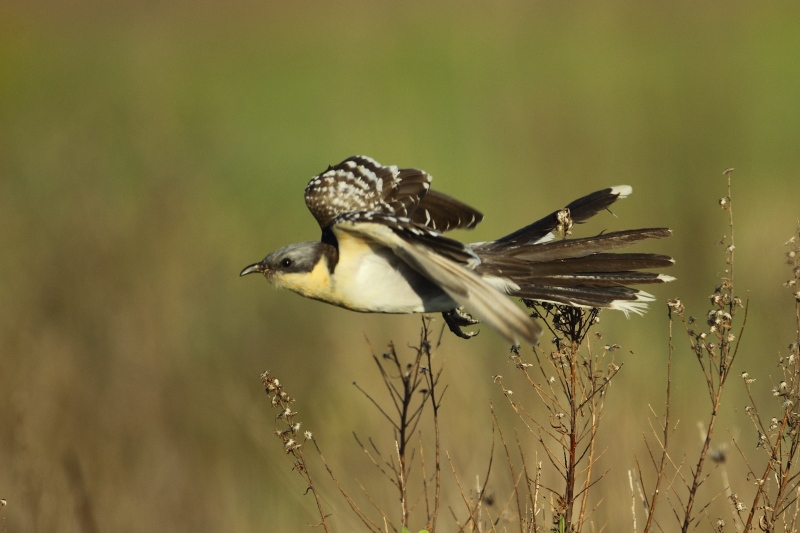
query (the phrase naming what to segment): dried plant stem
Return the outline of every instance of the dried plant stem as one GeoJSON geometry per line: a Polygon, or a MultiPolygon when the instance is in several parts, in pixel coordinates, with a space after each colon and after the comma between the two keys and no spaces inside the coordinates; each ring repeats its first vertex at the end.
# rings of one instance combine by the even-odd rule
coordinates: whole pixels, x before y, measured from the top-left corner
{"type": "MultiPolygon", "coordinates": [[[[800,474],[797,470],[796,461],[800,448],[800,436],[797,431],[800,414],[796,409],[800,396],[800,292],[795,292],[796,333],[794,342],[789,345],[791,354],[787,357],[781,357],[779,364],[783,372],[783,378],[773,390],[773,394],[780,402],[781,417],[773,417],[767,427],[756,408],[750,385],[753,381],[744,373],[746,391],[752,405],[746,409],[759,435],[759,446],[768,452],[768,461],[763,473],[756,482],[757,489],[743,529],[748,532],[752,527],[757,510],[764,511],[758,523],[760,529],[772,531],[779,518],[783,515],[786,531],[793,531],[798,509],[797,496],[800,491],[800,474]],[[795,515],[789,519],[790,524],[785,524],[790,505],[796,505],[795,515]],[[774,495],[769,492],[770,480],[775,483],[774,495]]],[[[800,279],[800,226],[796,234],[786,244],[792,247],[787,253],[788,263],[792,268],[793,278],[786,282],[784,286],[796,288],[800,279]]],[[[748,461],[750,474],[756,477],[748,461]]]]}
{"type": "MultiPolygon", "coordinates": [[[[339,491],[342,495],[350,508],[367,528],[373,532],[380,533],[381,529],[379,525],[372,521],[367,514],[363,512],[357,504],[349,495],[342,486],[322,454],[315,440],[314,444],[318,454],[329,475],[339,491]]],[[[387,518],[383,515],[384,520],[387,518]]]]}
{"type": "Polygon", "coordinates": [[[419,448],[422,473],[422,495],[425,499],[426,521],[429,530],[435,530],[441,497],[441,448],[439,422],[439,411],[446,388],[439,390],[438,383],[442,370],[433,371],[433,352],[430,340],[430,318],[423,316],[418,345],[410,347],[415,353],[409,363],[402,362],[393,343],[389,343],[387,351],[380,355],[372,351],[373,360],[378,368],[385,388],[391,401],[390,407],[385,407],[372,395],[355,383],[355,387],[366,397],[390,425],[394,434],[394,451],[385,460],[371,439],[372,447],[380,461],[376,460],[356,436],[357,441],[379,471],[388,477],[397,491],[399,502],[399,512],[401,524],[406,527],[410,522],[413,507],[409,484],[415,450],[412,445],[412,440],[423,417],[426,407],[430,406],[435,441],[433,489],[433,503],[429,499],[429,489],[421,443],[419,448]]]}
{"type": "Polygon", "coordinates": [[[295,458],[293,468],[307,483],[307,492],[311,492],[314,497],[321,521],[320,524],[327,533],[331,530],[327,521],[328,515],[324,510],[320,496],[314,485],[313,479],[305,461],[304,452],[304,446],[309,440],[315,444],[311,432],[305,431],[301,437],[300,433],[301,423],[296,420],[297,413],[291,407],[295,400],[286,393],[283,386],[279,380],[266,371],[261,376],[262,382],[268,395],[271,396],[271,405],[280,411],[275,420],[281,420],[287,429],[275,431],[276,435],[282,440],[284,452],[295,458]]]}
{"type": "Polygon", "coordinates": [[[681,531],[686,533],[695,519],[693,512],[698,490],[703,479],[703,469],[709,450],[719,412],[725,385],[738,351],[746,322],[748,306],[745,306],[745,313],[738,339],[732,344],[735,337],[730,333],[737,310],[741,305],[741,300],[734,294],[734,225],[732,207],[731,175],[733,168],[724,172],[727,179],[727,196],[720,200],[720,206],[728,212],[729,239],[721,239],[720,244],[727,244],[725,251],[727,267],[723,278],[711,298],[711,304],[717,308],[708,312],[709,333],[698,333],[689,327],[690,319],[688,323],[684,317],[684,309],[679,300],[671,300],[668,304],[670,308],[670,328],[672,324],[672,312],[679,315],[687,332],[692,350],[696,355],[706,380],[707,392],[711,401],[711,411],[702,446],[688,489],[687,501],[684,507],[681,531]]]}
{"type": "Polygon", "coordinates": [[[671,399],[671,366],[673,358],[674,349],[673,338],[673,324],[671,308],[668,307],[669,319],[669,337],[668,346],[667,379],[665,409],[662,437],[660,445],[662,451],[655,484],[647,513],[647,519],[643,532],[649,532],[653,524],[654,517],[660,494],[660,485],[665,473],[668,454],[669,426],[671,399]]]}
{"type": "Polygon", "coordinates": [[[692,484],[689,490],[689,495],[685,509],[683,523],[681,529],[684,533],[688,531],[692,518],[692,512],[700,481],[705,461],[709,448],[717,417],[722,395],[722,386],[717,391],[709,421],[707,428],[706,434],[697,464],[694,470],[694,475],[692,479],[692,484]]]}
{"type": "Polygon", "coordinates": [[[595,449],[597,432],[599,425],[598,415],[596,409],[594,396],[592,394],[590,415],[591,419],[590,426],[589,447],[585,472],[585,478],[584,489],[580,492],[581,500],[580,511],[578,519],[578,531],[582,530],[585,521],[587,517],[586,510],[590,493],[589,487],[593,485],[592,472],[595,461],[595,449]]]}
{"type": "MultiPolygon", "coordinates": [[[[434,377],[432,369],[432,352],[430,343],[428,341],[428,331],[429,323],[423,319],[422,336],[420,347],[424,349],[427,362],[427,372],[423,373],[426,379],[429,392],[428,397],[430,401],[433,421],[435,445],[435,452],[434,456],[435,462],[434,502],[432,511],[428,511],[428,526],[431,531],[435,530],[438,518],[438,513],[440,505],[441,481],[441,449],[439,419],[439,410],[444,392],[437,398],[436,391],[436,387],[438,380],[438,374],[434,377]]],[[[441,341],[441,332],[439,338],[439,344],[441,341]]],[[[426,496],[426,506],[427,504],[427,494],[426,496]]],[[[420,450],[422,453],[422,446],[420,450]]]]}

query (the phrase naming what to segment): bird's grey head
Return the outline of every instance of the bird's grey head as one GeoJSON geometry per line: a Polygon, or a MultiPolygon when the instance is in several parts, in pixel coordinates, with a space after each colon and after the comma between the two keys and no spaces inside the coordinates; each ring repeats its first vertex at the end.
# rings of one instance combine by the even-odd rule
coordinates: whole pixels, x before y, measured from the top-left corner
{"type": "Polygon", "coordinates": [[[297,274],[310,273],[319,262],[326,246],[331,246],[321,242],[305,242],[287,246],[267,255],[262,261],[248,266],[241,271],[240,276],[255,273],[263,273],[270,282],[277,283],[282,276],[293,273],[297,274]]]}

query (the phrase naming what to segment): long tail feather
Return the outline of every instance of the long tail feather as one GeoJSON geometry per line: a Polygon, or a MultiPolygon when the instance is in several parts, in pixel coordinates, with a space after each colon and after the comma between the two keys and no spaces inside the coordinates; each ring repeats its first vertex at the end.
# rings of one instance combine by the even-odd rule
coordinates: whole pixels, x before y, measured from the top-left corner
{"type": "Polygon", "coordinates": [[[569,239],[507,249],[501,248],[493,250],[522,260],[538,262],[560,260],[586,256],[591,254],[624,248],[646,239],[653,238],[663,238],[671,236],[672,232],[666,228],[648,228],[607,233],[585,238],[569,239]]]}
{"type": "Polygon", "coordinates": [[[548,285],[529,285],[524,288],[525,295],[513,294],[523,298],[543,302],[559,303],[581,307],[600,308],[608,308],[623,311],[626,316],[630,313],[641,314],[646,310],[647,302],[655,300],[653,296],[646,292],[622,286],[618,287],[563,287],[548,285]]]}
{"type": "MultiPolygon", "coordinates": [[[[557,210],[545,217],[504,237],[482,245],[486,249],[507,248],[547,241],[552,238],[551,234],[559,224],[559,214],[564,210],[557,210]]],[[[565,207],[569,211],[570,219],[575,223],[582,223],[601,211],[609,208],[615,201],[627,197],[632,191],[632,187],[625,185],[607,188],[590,194],[576,200],[565,207]]]]}
{"type": "Polygon", "coordinates": [[[519,245],[511,241],[490,247],[473,247],[482,261],[476,270],[482,276],[511,295],[526,299],[587,307],[619,309],[626,313],[641,313],[653,298],[650,294],[628,286],[672,281],[672,277],[656,273],[639,271],[645,269],[670,267],[675,262],[666,255],[642,253],[609,253],[610,251],[630,246],[644,239],[668,237],[672,232],[665,228],[647,228],[602,234],[592,237],[519,245]]]}

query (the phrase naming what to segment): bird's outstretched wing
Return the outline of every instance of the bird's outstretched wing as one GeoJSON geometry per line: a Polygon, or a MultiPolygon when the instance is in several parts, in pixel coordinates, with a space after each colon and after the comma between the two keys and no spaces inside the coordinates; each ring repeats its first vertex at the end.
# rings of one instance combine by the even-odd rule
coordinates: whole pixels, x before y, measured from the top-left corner
{"type": "Polygon", "coordinates": [[[399,169],[395,166],[384,166],[367,156],[353,156],[312,178],[305,190],[305,202],[322,229],[328,228],[336,217],[351,212],[376,212],[409,219],[416,223],[442,232],[457,228],[470,229],[476,226],[484,216],[473,208],[444,194],[430,191],[431,176],[420,169],[399,169]]]}
{"type": "Polygon", "coordinates": [[[409,266],[438,286],[454,300],[468,309],[489,326],[495,329],[511,343],[515,343],[520,339],[535,345],[542,327],[504,294],[487,283],[472,271],[480,261],[471,248],[459,242],[442,236],[439,232],[415,223],[409,219],[378,213],[350,213],[337,218],[331,228],[334,233],[346,232],[390,249],[409,266]]]}

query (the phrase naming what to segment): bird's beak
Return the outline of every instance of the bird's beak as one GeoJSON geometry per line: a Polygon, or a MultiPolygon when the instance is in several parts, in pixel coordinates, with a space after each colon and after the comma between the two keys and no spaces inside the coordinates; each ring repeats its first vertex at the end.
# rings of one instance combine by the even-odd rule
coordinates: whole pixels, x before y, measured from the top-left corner
{"type": "Polygon", "coordinates": [[[248,266],[243,269],[240,273],[240,277],[248,274],[257,273],[261,273],[265,271],[265,267],[262,261],[248,266]]]}

